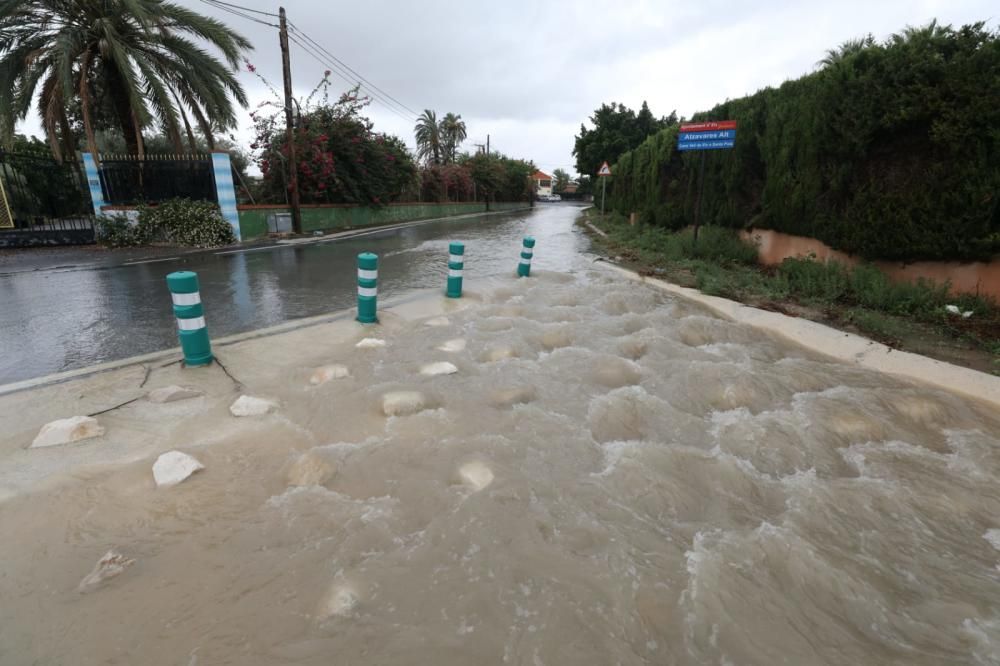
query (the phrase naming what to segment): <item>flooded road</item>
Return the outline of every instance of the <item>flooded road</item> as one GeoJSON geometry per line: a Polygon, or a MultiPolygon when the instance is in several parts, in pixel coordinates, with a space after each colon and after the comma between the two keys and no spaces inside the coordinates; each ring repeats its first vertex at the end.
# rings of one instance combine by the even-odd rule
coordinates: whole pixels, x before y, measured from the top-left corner
{"type": "MultiPolygon", "coordinates": [[[[380,328],[320,329],[294,344],[295,361],[261,363],[259,349],[280,347],[283,335],[226,348],[227,362],[249,391],[279,405],[267,416],[234,420],[226,410],[238,393],[220,372],[184,375],[212,378],[204,397],[168,406],[139,401],[103,417],[112,441],[16,454],[21,456],[87,456],[85,447],[136,446],[154,434],[198,458],[206,468],[177,487],[155,489],[149,470],[156,455],[125,464],[84,465],[39,492],[0,502],[0,663],[196,665],[436,664],[627,665],[997,664],[1000,654],[1000,418],[984,404],[837,362],[591,264],[577,263],[564,273],[534,270],[532,279],[495,278],[464,299],[465,308],[424,322],[385,317],[380,328]],[[87,594],[77,585],[109,548],[136,563],[87,594]],[[308,382],[314,367],[343,364],[347,376],[315,387],[308,382]],[[453,363],[453,374],[425,375],[429,363],[453,363]],[[359,350],[355,344],[371,334],[386,346],[359,350]]],[[[541,263],[549,244],[540,240],[535,253],[541,263]]]]}
{"type": "Polygon", "coordinates": [[[356,255],[367,250],[380,254],[379,297],[388,299],[413,290],[445,285],[448,241],[466,240],[466,276],[471,279],[497,275],[516,267],[521,237],[533,233],[546,248],[537,254],[537,267],[566,271],[589,243],[571,224],[580,209],[574,205],[547,205],[520,213],[483,216],[427,223],[393,231],[374,231],[357,238],[263,250],[196,254],[175,260],[123,266],[26,272],[0,275],[0,335],[5,353],[0,358],[0,385],[21,380],[174,347],[178,344],[165,275],[176,270],[198,271],[210,335],[217,337],[258,329],[290,320],[353,307],[356,302],[356,255]]]}

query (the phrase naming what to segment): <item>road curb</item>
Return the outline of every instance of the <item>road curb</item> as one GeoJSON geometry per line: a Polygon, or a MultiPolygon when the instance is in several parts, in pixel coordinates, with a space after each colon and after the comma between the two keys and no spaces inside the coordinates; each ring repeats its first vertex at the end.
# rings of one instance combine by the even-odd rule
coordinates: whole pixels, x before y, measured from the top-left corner
{"type": "Polygon", "coordinates": [[[637,282],[645,283],[703,305],[724,318],[781,336],[808,349],[857,366],[914,380],[1000,407],[1000,378],[981,372],[912,353],[897,350],[864,337],[835,329],[813,321],[755,308],[724,298],[706,295],[695,289],[683,287],[655,278],[645,277],[630,269],[605,261],[605,265],[637,282]]]}

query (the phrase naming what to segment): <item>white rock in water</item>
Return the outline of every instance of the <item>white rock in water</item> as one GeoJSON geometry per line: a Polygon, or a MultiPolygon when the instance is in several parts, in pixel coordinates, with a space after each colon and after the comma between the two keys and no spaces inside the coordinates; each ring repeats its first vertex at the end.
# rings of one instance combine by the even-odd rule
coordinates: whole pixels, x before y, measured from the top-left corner
{"type": "Polygon", "coordinates": [[[493,405],[499,407],[507,407],[518,404],[522,404],[530,402],[536,399],[536,392],[534,388],[530,386],[524,386],[522,387],[506,388],[495,391],[491,396],[490,400],[493,405]]]}
{"type": "Polygon", "coordinates": [[[465,350],[466,346],[466,340],[459,338],[446,341],[441,345],[437,347],[438,350],[451,353],[457,353],[465,350]]]}
{"type": "Polygon", "coordinates": [[[231,414],[236,417],[255,416],[266,414],[274,409],[276,405],[272,402],[264,399],[246,395],[241,395],[230,407],[231,414]]]}
{"type": "Polygon", "coordinates": [[[86,416],[74,416],[69,418],[56,420],[45,424],[31,444],[30,448],[37,448],[67,444],[103,435],[106,431],[95,418],[86,416]]]}
{"type": "Polygon", "coordinates": [[[421,367],[420,372],[421,374],[430,376],[445,375],[453,374],[458,372],[458,368],[453,364],[449,362],[434,362],[421,367]]]}
{"type": "Polygon", "coordinates": [[[118,576],[134,563],[133,559],[128,558],[114,550],[110,550],[99,560],[93,569],[80,583],[77,589],[82,593],[91,592],[108,579],[118,576]]]}
{"type": "Polygon", "coordinates": [[[327,618],[335,616],[346,616],[351,614],[355,610],[359,603],[359,597],[357,592],[351,584],[341,583],[335,583],[323,598],[320,603],[318,614],[323,618],[327,618]]]}
{"type": "Polygon", "coordinates": [[[387,416],[399,416],[413,414],[423,410],[426,406],[426,399],[422,393],[415,391],[396,391],[384,394],[382,400],[382,411],[387,416]]]}
{"type": "Polygon", "coordinates": [[[334,379],[340,379],[350,376],[350,372],[346,366],[338,364],[334,364],[320,367],[315,370],[310,377],[309,383],[313,385],[322,385],[334,379]]]}
{"type": "Polygon", "coordinates": [[[201,391],[192,388],[173,385],[151,390],[147,395],[147,399],[151,402],[156,403],[167,403],[195,398],[204,395],[201,391]]]}
{"type": "Polygon", "coordinates": [[[314,451],[308,451],[299,457],[289,470],[287,477],[288,484],[292,486],[307,486],[322,485],[336,474],[336,468],[333,463],[325,459],[318,453],[314,451]]]}
{"type": "Polygon", "coordinates": [[[423,323],[424,325],[430,327],[442,327],[450,325],[450,320],[446,317],[442,316],[429,319],[423,323]]]}
{"type": "Polygon", "coordinates": [[[476,491],[479,491],[490,485],[494,479],[492,471],[482,462],[476,461],[464,464],[459,468],[458,473],[462,483],[472,488],[476,491]]]}
{"type": "Polygon", "coordinates": [[[152,468],[153,474],[157,487],[169,487],[179,484],[196,472],[204,469],[204,465],[190,455],[174,450],[163,454],[158,457],[152,468]]]}
{"type": "Polygon", "coordinates": [[[386,342],[383,340],[375,338],[365,338],[354,345],[359,349],[368,349],[381,348],[386,346],[386,342]]]}
{"type": "Polygon", "coordinates": [[[484,359],[489,362],[493,362],[518,357],[518,351],[512,347],[506,346],[500,346],[498,347],[493,347],[487,350],[484,356],[484,359]]]}

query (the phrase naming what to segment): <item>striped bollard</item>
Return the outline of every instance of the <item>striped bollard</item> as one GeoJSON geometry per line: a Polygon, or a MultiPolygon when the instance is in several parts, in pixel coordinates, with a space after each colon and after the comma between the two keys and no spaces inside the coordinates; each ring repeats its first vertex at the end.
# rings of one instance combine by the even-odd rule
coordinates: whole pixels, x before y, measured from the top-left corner
{"type": "Polygon", "coordinates": [[[464,244],[460,242],[451,242],[449,246],[448,275],[446,296],[449,298],[460,298],[462,293],[464,260],[464,244]]]}
{"type": "Polygon", "coordinates": [[[198,366],[212,363],[213,357],[201,302],[198,275],[190,271],[172,272],[166,276],[168,288],[171,293],[178,330],[178,334],[186,366],[198,366]]]}
{"type": "Polygon", "coordinates": [[[378,255],[371,253],[362,253],[357,256],[358,276],[358,312],[357,321],[367,324],[377,323],[377,299],[378,255]]]}
{"type": "Polygon", "coordinates": [[[523,277],[528,277],[530,273],[531,261],[533,254],[533,248],[535,244],[535,239],[529,236],[524,238],[520,261],[518,265],[518,276],[523,277]]]}

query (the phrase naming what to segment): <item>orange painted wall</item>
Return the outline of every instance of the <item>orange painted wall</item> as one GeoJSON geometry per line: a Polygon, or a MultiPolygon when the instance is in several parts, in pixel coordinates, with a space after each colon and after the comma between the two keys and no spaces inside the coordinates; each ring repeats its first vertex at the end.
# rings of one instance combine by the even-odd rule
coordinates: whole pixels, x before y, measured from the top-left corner
{"type": "MultiPolygon", "coordinates": [[[[915,281],[920,278],[933,280],[940,284],[950,280],[952,293],[970,293],[991,296],[1000,302],[1000,256],[989,262],[939,262],[925,261],[909,263],[878,261],[872,263],[894,280],[901,281],[915,281]]],[[[768,230],[741,231],[742,238],[757,244],[760,261],[766,265],[778,265],[787,257],[804,257],[812,253],[820,261],[836,261],[848,265],[856,265],[861,260],[848,254],[832,249],[819,240],[768,230]]]]}

